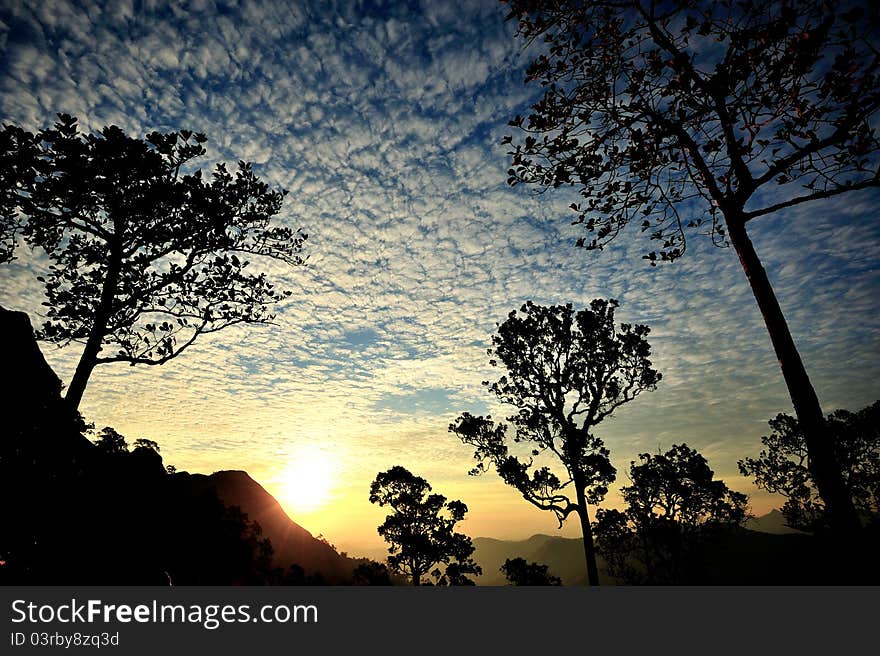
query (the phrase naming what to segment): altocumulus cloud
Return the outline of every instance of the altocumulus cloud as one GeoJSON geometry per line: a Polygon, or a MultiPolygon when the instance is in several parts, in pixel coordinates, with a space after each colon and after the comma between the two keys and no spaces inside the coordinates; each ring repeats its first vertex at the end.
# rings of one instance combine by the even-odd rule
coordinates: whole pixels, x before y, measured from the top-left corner
{"type": "MultiPolygon", "coordinates": [[[[505,9],[494,2],[145,2],[1,1],[0,6],[0,118],[33,130],[51,123],[56,112],[73,113],[90,130],[114,123],[132,133],[187,128],[208,133],[209,161],[254,161],[261,176],[290,191],[281,219],[310,233],[308,268],[271,267],[271,274],[294,291],[273,326],[236,328],[204,339],[184,356],[158,369],[100,367],[82,405],[87,417],[131,435],[159,439],[170,461],[197,470],[244,466],[270,481],[291,446],[332,441],[359,496],[376,470],[402,461],[429,478],[454,483],[470,466],[470,453],[444,431],[457,412],[495,410],[479,383],[493,375],[484,352],[496,324],[523,301],[584,305],[597,295],[621,299],[620,319],[649,324],[663,383],[609,421],[603,432],[621,469],[638,453],[685,440],[704,451],[717,471],[748,491],[735,474],[735,460],[756,451],[768,418],[791,407],[758,311],[733,253],[693,240],[687,257],[670,267],[650,269],[640,257],[645,243],[629,234],[604,253],[585,253],[571,247],[578,233],[569,223],[567,192],[539,195],[505,186],[506,150],[499,142],[509,118],[524,111],[536,90],[522,84],[528,56],[503,18],[505,9]]],[[[878,239],[873,218],[878,195],[866,194],[757,221],[753,233],[826,407],[861,407],[879,396],[878,239]]],[[[40,289],[32,277],[42,260],[25,257],[1,270],[0,304],[29,311],[35,323],[41,322],[40,289]]],[[[49,361],[69,379],[77,352],[45,348],[49,361]]]]}

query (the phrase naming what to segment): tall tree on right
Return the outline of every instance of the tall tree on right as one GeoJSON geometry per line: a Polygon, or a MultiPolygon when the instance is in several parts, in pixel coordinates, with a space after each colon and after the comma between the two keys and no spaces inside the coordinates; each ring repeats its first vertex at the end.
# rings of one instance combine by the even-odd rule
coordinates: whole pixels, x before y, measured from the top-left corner
{"type": "MultiPolygon", "coordinates": [[[[757,458],[745,458],[738,463],[741,474],[753,478],[756,487],[787,497],[781,511],[788,525],[799,530],[821,534],[827,532],[829,525],[826,507],[817,493],[815,483],[807,466],[808,456],[804,435],[796,418],[783,413],[768,422],[772,432],[761,439],[765,448],[757,458]]],[[[836,457],[841,467],[849,495],[863,523],[880,528],[880,400],[855,413],[840,408],[828,415],[826,422],[831,434],[836,457]]]]}
{"type": "Polygon", "coordinates": [[[880,185],[880,143],[873,127],[880,104],[880,21],[872,3],[829,0],[688,0],[654,1],[511,0],[508,18],[518,20],[518,34],[528,42],[543,41],[527,72],[527,81],[539,81],[545,90],[527,118],[518,116],[510,123],[527,133],[514,147],[508,184],[530,183],[543,188],[575,186],[583,199],[571,206],[588,233],[577,245],[599,250],[634,222],[660,246],[644,255],[653,264],[682,256],[689,233],[706,234],[717,244],[734,246],[769,332],[809,452],[810,470],[836,533],[848,534],[858,528],[858,519],[836,460],[819,402],[766,273],[748,235],[747,223],[781,210],[880,185]]]}

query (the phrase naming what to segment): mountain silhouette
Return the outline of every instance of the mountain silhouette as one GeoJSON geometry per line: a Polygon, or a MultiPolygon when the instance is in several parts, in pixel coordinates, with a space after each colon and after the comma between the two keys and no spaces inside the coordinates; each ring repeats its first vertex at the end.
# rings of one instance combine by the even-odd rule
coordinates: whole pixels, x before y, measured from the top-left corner
{"type": "Polygon", "coordinates": [[[350,583],[352,571],[361,561],[341,555],[328,543],[316,538],[307,530],[292,520],[283,509],[277,500],[246,472],[238,470],[225,470],[213,473],[209,476],[193,475],[194,484],[209,486],[226,505],[239,507],[252,521],[256,521],[262,529],[262,536],[269,539],[273,548],[273,564],[284,569],[294,564],[302,568],[306,574],[320,575],[329,583],[350,583]]]}
{"type": "MultiPolygon", "coordinates": [[[[484,574],[476,579],[478,585],[497,586],[509,583],[499,569],[506,559],[520,557],[529,561],[548,565],[550,573],[561,578],[563,585],[578,586],[587,584],[582,539],[536,534],[525,540],[514,541],[483,537],[479,537],[472,540],[475,547],[474,558],[482,568],[484,574]]],[[[604,584],[611,583],[607,578],[602,576],[604,562],[599,557],[600,583],[604,584]]]]}
{"type": "MultiPolygon", "coordinates": [[[[826,584],[832,582],[817,573],[816,563],[821,562],[822,545],[813,536],[796,531],[785,526],[779,511],[772,511],[766,515],[752,520],[751,526],[761,530],[742,528],[731,530],[708,545],[703,556],[704,584],[719,585],[777,585],[826,584]]],[[[581,539],[537,534],[525,540],[501,540],[484,537],[475,538],[473,542],[476,548],[474,557],[483,569],[484,575],[477,579],[477,585],[506,585],[507,581],[499,569],[506,559],[518,557],[548,565],[550,573],[561,578],[563,585],[583,585],[587,582],[581,539]]],[[[600,582],[604,585],[615,584],[615,580],[605,574],[605,562],[599,557],[600,582]]]]}
{"type": "Polygon", "coordinates": [[[759,532],[775,534],[802,534],[804,533],[787,525],[785,518],[779,509],[773,509],[768,513],[759,517],[754,517],[747,520],[744,525],[748,529],[759,532]]]}
{"type": "Polygon", "coordinates": [[[129,449],[123,437],[108,427],[102,430],[97,444],[85,437],[86,423],[61,397],[62,384],[41,353],[27,314],[0,309],[0,338],[6,346],[9,368],[5,369],[0,407],[5,423],[0,439],[0,498],[7,500],[0,507],[0,583],[14,584],[215,585],[242,584],[351,583],[353,569],[362,562],[347,558],[291,520],[273,497],[243,471],[226,471],[207,476],[166,470],[156,444],[129,449]]]}

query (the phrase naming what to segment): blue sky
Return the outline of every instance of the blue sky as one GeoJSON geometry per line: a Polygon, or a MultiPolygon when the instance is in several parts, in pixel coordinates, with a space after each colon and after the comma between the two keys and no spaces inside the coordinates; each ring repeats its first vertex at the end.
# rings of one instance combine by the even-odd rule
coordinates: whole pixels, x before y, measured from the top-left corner
{"type": "MultiPolygon", "coordinates": [[[[496,410],[479,383],[493,376],[485,352],[496,323],[525,301],[584,305],[597,296],[618,298],[620,320],[650,324],[657,368],[665,375],[659,389],[622,409],[602,432],[620,470],[637,454],[684,441],[700,449],[732,488],[755,492],[736,472],[736,460],[756,452],[768,418],[791,407],[763,324],[734,252],[694,239],[685,258],[670,266],[651,268],[640,257],[651,245],[627,233],[601,254],[576,249],[567,191],[540,195],[506,186],[506,121],[525,110],[537,91],[522,84],[528,55],[503,19],[505,8],[494,2],[157,2],[0,2],[0,119],[34,130],[50,124],[56,112],[72,113],[90,130],[114,123],[133,134],[187,128],[208,134],[206,168],[218,161],[252,160],[260,176],[290,191],[280,219],[309,233],[307,268],[270,266],[270,273],[295,293],[279,309],[277,325],[240,327],[207,337],[180,358],[160,368],[98,367],[81,408],[98,426],[111,425],[130,438],[148,437],[161,443],[165,460],[190,471],[245,468],[275,492],[298,453],[322,454],[333,463],[335,481],[329,505],[311,512],[290,511],[304,526],[353,551],[374,544],[382,513],[366,502],[369,482],[378,470],[401,463],[472,508],[465,527],[471,534],[516,537],[557,530],[553,516],[537,512],[493,478],[469,479],[470,452],[445,430],[458,412],[496,410]]],[[[866,192],[757,219],[750,228],[825,409],[862,407],[880,397],[877,193],[866,192]]],[[[0,305],[27,311],[40,323],[42,292],[33,275],[45,263],[23,252],[17,262],[0,270],[0,305]]],[[[79,351],[43,345],[47,359],[69,381],[79,351]]],[[[756,493],[752,506],[764,512],[772,501],[756,493]]]]}

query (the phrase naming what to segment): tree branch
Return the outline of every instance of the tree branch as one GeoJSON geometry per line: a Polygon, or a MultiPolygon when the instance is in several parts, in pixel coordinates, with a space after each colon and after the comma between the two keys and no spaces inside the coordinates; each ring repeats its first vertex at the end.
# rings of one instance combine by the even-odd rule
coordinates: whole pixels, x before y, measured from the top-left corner
{"type": "Polygon", "coordinates": [[[785,208],[820,199],[829,198],[847,192],[862,189],[880,186],[880,173],[873,178],[851,185],[844,185],[830,190],[826,190],[803,196],[798,197],[754,211],[746,212],[742,215],[745,222],[763,215],[769,214],[785,208]]]}

